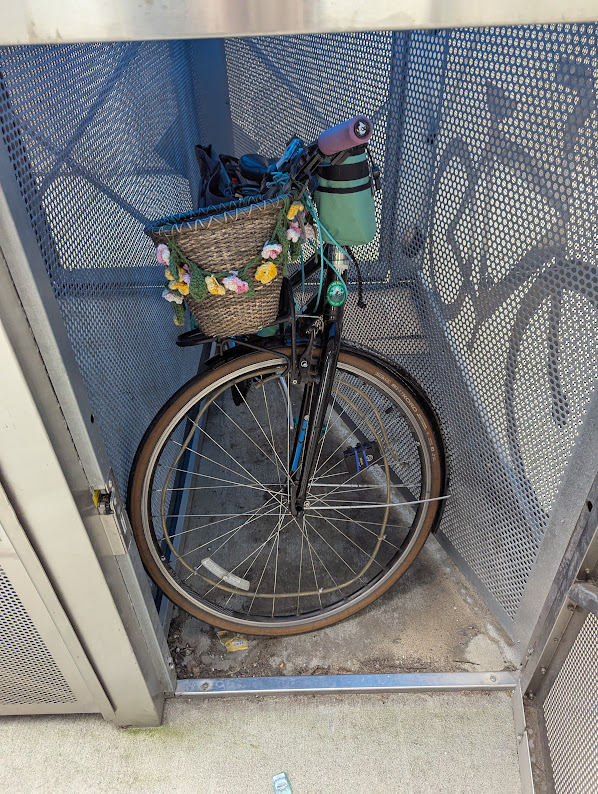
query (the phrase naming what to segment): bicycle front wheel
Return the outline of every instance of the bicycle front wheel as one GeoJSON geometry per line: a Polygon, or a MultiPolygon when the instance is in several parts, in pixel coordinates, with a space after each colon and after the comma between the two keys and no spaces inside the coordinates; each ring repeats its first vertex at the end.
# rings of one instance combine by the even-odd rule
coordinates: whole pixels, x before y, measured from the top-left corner
{"type": "Polygon", "coordinates": [[[290,506],[292,472],[300,461],[292,460],[294,436],[301,432],[304,418],[298,415],[304,387],[291,384],[284,359],[277,351],[255,353],[234,360],[189,382],[165,405],[148,430],[137,453],[129,487],[129,514],[142,560],[157,586],[174,602],[194,616],[216,626],[253,634],[275,635],[299,633],[327,626],[365,607],[392,585],[407,569],[423,545],[439,513],[444,483],[442,444],[432,410],[423,394],[395,369],[366,354],[346,349],[341,353],[303,514],[293,515],[290,506]]]}

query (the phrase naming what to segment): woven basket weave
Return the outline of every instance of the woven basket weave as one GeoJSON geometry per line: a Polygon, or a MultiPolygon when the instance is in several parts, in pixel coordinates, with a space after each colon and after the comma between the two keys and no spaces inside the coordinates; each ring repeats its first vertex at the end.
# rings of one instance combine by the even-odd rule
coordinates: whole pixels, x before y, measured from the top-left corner
{"type": "MultiPolygon", "coordinates": [[[[241,200],[214,206],[156,221],[146,228],[146,232],[156,244],[173,240],[185,256],[204,270],[214,273],[236,270],[258,256],[265,243],[270,240],[280,211],[284,205],[285,197],[265,200],[260,197],[250,197],[241,200]]],[[[278,313],[282,277],[281,268],[273,281],[266,285],[253,281],[258,264],[247,271],[245,278],[254,282],[255,298],[246,293],[241,295],[228,291],[223,296],[208,294],[200,303],[187,295],[185,300],[201,331],[211,336],[231,336],[253,333],[274,323],[278,313]]]]}

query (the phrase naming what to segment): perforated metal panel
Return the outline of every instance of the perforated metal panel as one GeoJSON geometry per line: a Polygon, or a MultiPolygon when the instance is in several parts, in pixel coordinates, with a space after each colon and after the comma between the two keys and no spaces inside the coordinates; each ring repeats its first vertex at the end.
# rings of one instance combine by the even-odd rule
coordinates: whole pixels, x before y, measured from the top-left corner
{"type": "Polygon", "coordinates": [[[15,704],[61,703],[74,703],[77,699],[61,672],[2,567],[0,565],[0,705],[7,706],[15,704]]]}
{"type": "Polygon", "coordinates": [[[237,154],[254,149],[273,156],[295,132],[312,141],[321,129],[361,111],[375,119],[372,153],[383,168],[383,195],[377,197],[379,237],[357,251],[367,280],[367,309],[361,313],[350,300],[347,330],[351,337],[397,359],[424,385],[440,415],[448,445],[452,493],[440,528],[460,559],[473,571],[495,611],[508,627],[517,613],[549,519],[598,377],[598,273],[596,269],[597,132],[595,80],[598,72],[595,26],[557,26],[261,38],[227,41],[229,84],[237,154]],[[250,85],[242,76],[251,70],[250,85]]]}
{"type": "MultiPolygon", "coordinates": [[[[598,278],[596,270],[596,30],[589,24],[530,28],[349,34],[229,40],[226,45],[231,108],[237,153],[252,149],[276,155],[294,132],[312,140],[322,128],[360,111],[371,115],[377,125],[372,152],[383,167],[384,191],[377,199],[380,232],[374,242],[358,251],[367,279],[367,309],[360,313],[351,297],[348,335],[398,359],[425,386],[441,417],[449,447],[451,494],[441,531],[483,587],[506,623],[515,618],[595,386],[598,278]]],[[[190,207],[194,188],[193,144],[201,138],[194,54],[201,41],[7,48],[2,51],[2,127],[56,295],[121,487],[125,486],[133,451],[156,408],[194,371],[195,358],[173,346],[175,332],[158,288],[163,277],[141,228],[146,219],[190,207]]]]}
{"type": "Polygon", "coordinates": [[[157,42],[1,48],[0,53],[0,112],[3,134],[75,354],[121,490],[125,493],[129,470],[138,441],[158,408],[197,368],[197,354],[175,348],[171,308],[160,298],[164,269],[156,265],[154,247],[142,230],[148,220],[191,208],[198,177],[192,147],[201,139],[194,72],[194,43],[157,42]]]}
{"type": "Polygon", "coordinates": [[[589,613],[544,703],[544,712],[553,777],[557,794],[594,794],[598,788],[598,619],[589,613]]]}

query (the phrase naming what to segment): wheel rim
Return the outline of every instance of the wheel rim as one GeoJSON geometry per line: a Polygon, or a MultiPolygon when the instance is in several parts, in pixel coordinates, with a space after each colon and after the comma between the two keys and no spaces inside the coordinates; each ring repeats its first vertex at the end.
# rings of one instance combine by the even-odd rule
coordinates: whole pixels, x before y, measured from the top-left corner
{"type": "Polygon", "coordinates": [[[389,386],[350,363],[340,361],[331,402],[316,455],[316,465],[303,516],[294,518],[289,509],[289,465],[300,394],[283,376],[284,360],[276,359],[240,368],[200,392],[164,426],[149,462],[143,485],[143,528],[150,551],[166,579],[184,600],[217,618],[241,621],[248,629],[279,624],[301,626],[334,616],[370,598],[372,591],[383,587],[410,554],[422,530],[430,503],[409,507],[404,502],[430,498],[431,474],[422,428],[410,416],[408,407],[389,386]],[[344,451],[374,441],[381,452],[367,471],[348,472],[344,451]]]}

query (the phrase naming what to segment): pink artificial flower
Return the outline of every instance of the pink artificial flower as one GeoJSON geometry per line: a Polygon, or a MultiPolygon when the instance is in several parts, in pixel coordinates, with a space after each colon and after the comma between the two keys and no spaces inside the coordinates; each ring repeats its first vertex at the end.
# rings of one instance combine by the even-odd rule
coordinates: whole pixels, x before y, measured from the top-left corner
{"type": "Polygon", "coordinates": [[[168,266],[170,262],[170,252],[168,246],[162,243],[157,247],[157,261],[164,266],[168,266]]]}
{"type": "Polygon", "coordinates": [[[261,254],[261,256],[265,259],[269,258],[274,259],[282,252],[282,245],[278,243],[268,243],[264,245],[261,254]]]}
{"type": "Polygon", "coordinates": [[[181,277],[181,281],[182,281],[187,284],[190,284],[191,277],[188,273],[184,273],[181,277]]]}
{"type": "Polygon", "coordinates": [[[303,229],[305,238],[307,240],[311,239],[315,241],[316,239],[316,235],[314,227],[310,224],[305,224],[303,229]]]}
{"type": "Polygon", "coordinates": [[[299,223],[293,220],[289,225],[287,232],[287,238],[293,242],[297,242],[301,237],[301,229],[299,223]]]}
{"type": "Polygon", "coordinates": [[[223,279],[222,283],[225,288],[237,294],[241,294],[247,292],[249,289],[249,284],[236,276],[230,276],[223,279]]]}
{"type": "Polygon", "coordinates": [[[168,301],[173,302],[179,304],[183,304],[183,296],[177,293],[171,291],[165,288],[162,293],[162,297],[168,301]]]}

